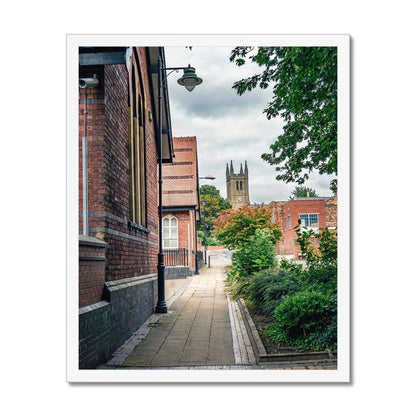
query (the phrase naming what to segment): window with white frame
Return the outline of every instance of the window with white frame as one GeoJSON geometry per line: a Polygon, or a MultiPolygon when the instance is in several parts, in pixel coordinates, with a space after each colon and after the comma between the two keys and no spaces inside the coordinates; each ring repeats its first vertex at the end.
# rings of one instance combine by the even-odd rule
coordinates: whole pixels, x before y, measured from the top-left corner
{"type": "Polygon", "coordinates": [[[317,228],[319,227],[318,218],[318,214],[316,213],[309,213],[307,214],[299,214],[299,217],[301,222],[301,226],[305,228],[317,228]]]}
{"type": "Polygon", "coordinates": [[[291,226],[291,215],[289,215],[288,218],[288,227],[290,231],[292,227],[291,226]]]}
{"type": "Polygon", "coordinates": [[[287,231],[287,220],[285,216],[284,219],[284,231],[287,231]]]}
{"type": "Polygon", "coordinates": [[[175,217],[170,215],[163,218],[162,236],[163,242],[163,248],[169,249],[170,248],[178,248],[178,219],[175,217]]]}

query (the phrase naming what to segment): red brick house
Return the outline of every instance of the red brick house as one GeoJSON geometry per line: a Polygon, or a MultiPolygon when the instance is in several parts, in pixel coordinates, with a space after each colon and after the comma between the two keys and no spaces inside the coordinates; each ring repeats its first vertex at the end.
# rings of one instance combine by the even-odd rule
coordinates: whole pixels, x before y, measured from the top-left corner
{"type": "Polygon", "coordinates": [[[198,172],[197,143],[196,136],[190,137],[173,137],[174,162],[163,165],[163,247],[165,255],[165,275],[167,279],[172,278],[186,277],[191,273],[195,273],[195,267],[197,244],[196,224],[200,219],[199,189],[198,172]]]}
{"type": "MultiPolygon", "coordinates": [[[[164,49],[157,47],[110,48],[94,47],[80,47],[79,53],[79,292],[79,368],[93,368],[107,359],[153,312],[157,299],[158,207],[157,147],[158,93],[157,65],[159,56],[164,60],[164,49]]],[[[162,95],[163,162],[171,163],[173,154],[168,95],[166,87],[162,95]]]]}
{"type": "Polygon", "coordinates": [[[277,253],[283,255],[292,255],[297,259],[301,257],[300,247],[296,240],[297,236],[295,228],[301,219],[301,225],[305,230],[310,229],[317,230],[320,228],[325,228],[336,229],[337,225],[337,196],[329,198],[323,197],[296,198],[286,202],[278,201],[274,201],[267,205],[272,209],[271,221],[280,223],[282,231],[282,238],[277,244],[277,253]]]}

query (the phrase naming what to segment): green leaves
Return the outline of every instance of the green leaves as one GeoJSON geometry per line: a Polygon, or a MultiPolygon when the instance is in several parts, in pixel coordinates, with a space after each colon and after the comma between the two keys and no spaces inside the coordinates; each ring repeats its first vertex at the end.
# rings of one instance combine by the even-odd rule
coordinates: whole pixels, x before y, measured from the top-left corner
{"type": "Polygon", "coordinates": [[[289,195],[289,200],[293,200],[296,197],[319,197],[319,196],[314,189],[308,187],[302,186],[297,186],[292,192],[290,196],[289,195]]]}
{"type": "Polygon", "coordinates": [[[241,244],[233,255],[233,266],[238,269],[240,275],[250,276],[262,270],[270,268],[275,264],[275,249],[273,239],[269,230],[265,229],[257,229],[254,234],[250,237],[248,241],[241,244]]]}
{"type": "Polygon", "coordinates": [[[282,233],[277,223],[271,223],[271,209],[264,207],[254,207],[245,206],[235,211],[230,211],[225,214],[219,216],[215,224],[214,233],[219,241],[230,249],[234,249],[238,248],[243,244],[248,242],[255,233],[257,229],[267,229],[270,233],[273,243],[276,243],[281,236],[282,233]]]}
{"type": "Polygon", "coordinates": [[[276,321],[269,333],[273,337],[283,342],[289,343],[297,348],[301,350],[310,348],[317,349],[336,349],[337,336],[336,329],[336,297],[333,293],[313,290],[301,290],[287,297],[275,308],[275,317],[276,321]]]}
{"type": "Polygon", "coordinates": [[[201,206],[201,220],[197,226],[197,230],[204,232],[206,232],[206,236],[209,237],[213,228],[215,220],[219,217],[217,216],[224,213],[233,206],[230,203],[230,202],[221,197],[219,190],[214,187],[216,186],[208,185],[204,185],[200,187],[200,200],[205,199],[205,207],[201,206]]]}
{"type": "MultiPolygon", "coordinates": [[[[263,72],[234,83],[233,87],[239,95],[258,87],[264,89],[273,84],[273,99],[264,110],[268,119],[280,116],[286,123],[284,131],[270,147],[271,152],[262,154],[262,158],[271,165],[276,165],[277,180],[302,184],[307,180],[311,171],[316,168],[320,174],[337,174],[337,49],[333,47],[257,47],[237,47],[231,53],[230,60],[238,66],[244,65],[247,60],[256,63],[262,68],[263,72]]],[[[332,189],[336,189],[335,181],[332,189]]]]}

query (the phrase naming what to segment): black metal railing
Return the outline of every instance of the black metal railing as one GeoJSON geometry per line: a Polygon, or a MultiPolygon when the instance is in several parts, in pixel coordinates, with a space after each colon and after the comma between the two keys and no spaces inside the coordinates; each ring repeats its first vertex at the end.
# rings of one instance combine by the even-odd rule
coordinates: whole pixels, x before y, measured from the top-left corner
{"type": "Polygon", "coordinates": [[[189,265],[189,261],[188,249],[184,248],[178,248],[174,249],[165,249],[163,250],[164,256],[164,263],[166,267],[173,266],[187,266],[189,265]]]}

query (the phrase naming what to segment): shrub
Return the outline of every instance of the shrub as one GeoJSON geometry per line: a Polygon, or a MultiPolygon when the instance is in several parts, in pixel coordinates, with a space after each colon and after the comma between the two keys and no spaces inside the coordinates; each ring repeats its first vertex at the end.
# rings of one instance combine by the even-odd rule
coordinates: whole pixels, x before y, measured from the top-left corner
{"type": "Polygon", "coordinates": [[[336,294],[329,291],[323,292],[315,290],[302,290],[284,298],[283,302],[276,307],[275,312],[275,316],[276,322],[268,329],[268,335],[279,341],[287,343],[301,350],[312,348],[313,349],[321,349],[323,348],[336,349],[336,321],[337,309],[336,294]]]}
{"type": "Polygon", "coordinates": [[[297,235],[297,242],[299,243],[301,251],[304,255],[308,267],[319,267],[331,265],[337,267],[337,242],[336,233],[321,227],[317,233],[313,230],[301,231],[301,222],[299,219],[298,224],[295,228],[297,235]],[[319,240],[319,248],[315,248],[312,244],[312,240],[319,240]]]}
{"type": "Polygon", "coordinates": [[[257,229],[253,236],[251,236],[247,242],[241,244],[240,246],[233,255],[233,265],[238,270],[241,275],[247,276],[255,274],[261,270],[273,267],[275,263],[275,251],[274,240],[269,231],[265,229],[257,229]]]}
{"type": "Polygon", "coordinates": [[[244,244],[250,241],[257,229],[267,229],[274,243],[279,240],[282,235],[279,225],[271,222],[271,210],[266,207],[256,207],[244,206],[237,210],[231,210],[224,214],[219,216],[214,225],[214,234],[221,244],[232,250],[240,248],[244,244]]]}
{"type": "Polygon", "coordinates": [[[293,275],[287,271],[278,269],[272,269],[268,270],[262,271],[253,277],[251,285],[246,289],[246,296],[253,306],[268,316],[273,317],[275,308],[283,301],[285,297],[294,293],[301,289],[302,285],[300,281],[293,277],[293,275]]]}

